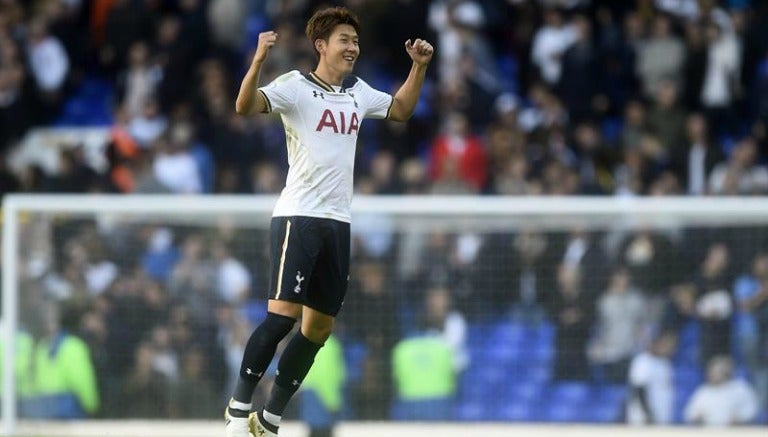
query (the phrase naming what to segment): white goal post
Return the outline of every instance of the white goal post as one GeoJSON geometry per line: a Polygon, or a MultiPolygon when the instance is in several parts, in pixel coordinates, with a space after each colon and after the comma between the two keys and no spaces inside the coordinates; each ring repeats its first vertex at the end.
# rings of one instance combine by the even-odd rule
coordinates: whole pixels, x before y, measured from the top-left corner
{"type": "MultiPolygon", "coordinates": [[[[717,224],[740,225],[768,225],[768,202],[762,197],[662,197],[655,198],[579,197],[492,197],[470,196],[358,196],[353,200],[353,217],[367,214],[384,215],[411,225],[426,229],[443,223],[456,231],[468,226],[481,229],[514,228],[524,223],[534,223],[538,226],[562,226],[574,223],[586,228],[599,229],[625,226],[629,223],[641,224],[654,223],[697,225],[717,224]]],[[[3,435],[13,435],[16,429],[17,415],[15,403],[7,400],[16,399],[13,372],[15,335],[19,317],[19,271],[20,229],[26,213],[112,215],[149,215],[155,217],[171,217],[175,220],[194,220],[199,217],[228,215],[263,221],[259,226],[268,226],[268,217],[277,198],[270,196],[95,195],[25,195],[7,195],[3,200],[2,305],[2,339],[5,346],[3,360],[2,429],[3,435]]]]}

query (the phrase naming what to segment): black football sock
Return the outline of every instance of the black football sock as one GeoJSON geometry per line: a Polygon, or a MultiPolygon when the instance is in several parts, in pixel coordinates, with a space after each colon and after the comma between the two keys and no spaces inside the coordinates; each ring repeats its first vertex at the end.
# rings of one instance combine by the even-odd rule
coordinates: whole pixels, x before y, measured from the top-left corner
{"type": "Polygon", "coordinates": [[[293,337],[287,346],[278,363],[278,370],[273,387],[265,407],[265,411],[281,417],[289,400],[295,393],[312,366],[315,357],[322,345],[311,342],[299,331],[293,337]]]}
{"type": "Polygon", "coordinates": [[[273,313],[268,313],[266,318],[254,331],[249,339],[244,352],[239,377],[233,397],[238,402],[250,404],[256,386],[273,359],[278,344],[291,330],[295,323],[295,319],[273,313]]]}

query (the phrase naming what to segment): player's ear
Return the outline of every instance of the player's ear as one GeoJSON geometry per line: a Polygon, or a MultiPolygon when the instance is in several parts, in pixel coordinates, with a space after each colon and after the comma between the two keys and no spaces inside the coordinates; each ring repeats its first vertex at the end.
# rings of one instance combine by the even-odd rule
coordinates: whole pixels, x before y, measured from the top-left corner
{"type": "Polygon", "coordinates": [[[314,46],[318,53],[322,55],[324,53],[327,46],[327,41],[321,38],[319,38],[314,41],[314,46]]]}

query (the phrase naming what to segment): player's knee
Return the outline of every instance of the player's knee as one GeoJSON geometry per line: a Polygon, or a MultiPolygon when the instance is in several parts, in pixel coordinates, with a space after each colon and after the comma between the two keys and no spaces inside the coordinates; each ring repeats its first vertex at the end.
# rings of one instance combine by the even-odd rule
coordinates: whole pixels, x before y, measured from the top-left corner
{"type": "Polygon", "coordinates": [[[331,335],[333,327],[333,318],[328,320],[313,320],[302,324],[302,334],[309,340],[318,344],[323,344],[331,335]]]}
{"type": "Polygon", "coordinates": [[[276,348],[277,344],[291,331],[296,321],[292,318],[272,313],[268,313],[266,318],[254,332],[250,339],[258,345],[264,347],[276,348]]]}

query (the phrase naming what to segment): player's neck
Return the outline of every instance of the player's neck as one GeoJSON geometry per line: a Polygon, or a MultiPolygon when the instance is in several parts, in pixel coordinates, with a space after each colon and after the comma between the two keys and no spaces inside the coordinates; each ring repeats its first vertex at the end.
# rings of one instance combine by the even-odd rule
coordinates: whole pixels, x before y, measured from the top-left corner
{"type": "Polygon", "coordinates": [[[338,72],[328,67],[324,63],[320,62],[314,70],[314,74],[327,83],[334,86],[341,86],[344,78],[344,75],[340,72],[338,72]]]}

